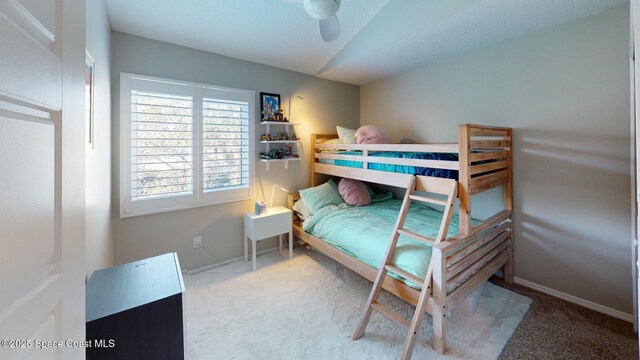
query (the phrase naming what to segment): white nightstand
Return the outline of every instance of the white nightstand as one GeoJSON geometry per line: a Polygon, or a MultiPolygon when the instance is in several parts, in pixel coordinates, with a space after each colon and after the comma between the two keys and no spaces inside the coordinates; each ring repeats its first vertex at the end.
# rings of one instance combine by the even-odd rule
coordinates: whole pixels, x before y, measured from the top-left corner
{"type": "Polygon", "coordinates": [[[292,258],[293,252],[292,219],[292,211],[282,206],[277,206],[268,209],[266,214],[258,215],[252,212],[244,214],[244,251],[245,261],[248,261],[248,240],[252,241],[252,263],[253,271],[256,271],[256,243],[261,240],[277,235],[279,235],[279,250],[282,251],[282,234],[289,233],[289,257],[292,258]]]}

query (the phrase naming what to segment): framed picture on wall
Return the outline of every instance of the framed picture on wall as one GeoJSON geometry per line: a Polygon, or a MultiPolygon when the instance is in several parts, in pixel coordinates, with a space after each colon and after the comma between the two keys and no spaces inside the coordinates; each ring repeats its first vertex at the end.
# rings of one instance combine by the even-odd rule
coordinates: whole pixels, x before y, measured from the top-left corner
{"type": "Polygon", "coordinates": [[[95,63],[91,55],[86,51],[85,85],[85,141],[87,150],[94,150],[95,146],[95,123],[94,106],[95,102],[94,97],[94,88],[95,68],[94,70],[95,63]]]}
{"type": "Polygon", "coordinates": [[[263,121],[272,121],[274,118],[276,113],[281,110],[280,106],[281,102],[279,94],[275,94],[262,92],[260,93],[261,105],[261,115],[263,121]]]}

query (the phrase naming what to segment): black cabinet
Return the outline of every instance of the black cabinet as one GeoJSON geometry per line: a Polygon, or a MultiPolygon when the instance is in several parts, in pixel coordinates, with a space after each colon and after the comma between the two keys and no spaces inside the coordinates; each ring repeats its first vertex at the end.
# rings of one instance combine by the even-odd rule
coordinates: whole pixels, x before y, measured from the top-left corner
{"type": "Polygon", "coordinates": [[[178,259],[174,252],[94,272],[87,284],[86,313],[87,359],[185,359],[185,350],[186,328],[184,324],[184,285],[178,259]]]}

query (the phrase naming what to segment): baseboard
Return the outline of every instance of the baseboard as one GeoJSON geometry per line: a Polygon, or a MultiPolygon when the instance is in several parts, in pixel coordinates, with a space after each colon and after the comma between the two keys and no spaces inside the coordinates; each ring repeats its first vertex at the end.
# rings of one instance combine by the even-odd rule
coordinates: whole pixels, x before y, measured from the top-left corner
{"type": "MultiPolygon", "coordinates": [[[[193,275],[215,268],[235,262],[240,261],[244,261],[244,256],[239,256],[241,257],[234,258],[217,263],[211,264],[206,266],[191,270],[182,270],[183,274],[193,275]]],[[[256,255],[260,255],[280,250],[278,246],[262,250],[256,251],[256,255]]],[[[284,244],[283,247],[284,249],[284,244]]]]}
{"type": "Polygon", "coordinates": [[[625,321],[633,323],[633,315],[598,304],[587,300],[546,287],[514,276],[514,281],[515,283],[541,292],[558,298],[584,307],[625,321]]]}

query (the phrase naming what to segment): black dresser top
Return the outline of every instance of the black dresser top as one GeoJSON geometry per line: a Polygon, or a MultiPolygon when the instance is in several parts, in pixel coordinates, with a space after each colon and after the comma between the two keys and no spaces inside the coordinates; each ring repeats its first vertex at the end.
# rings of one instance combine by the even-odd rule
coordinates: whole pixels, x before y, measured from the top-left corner
{"type": "Polygon", "coordinates": [[[121,265],[106,269],[95,271],[87,283],[86,296],[86,322],[91,321],[181,293],[185,290],[178,259],[176,253],[169,253],[121,265]]]}

